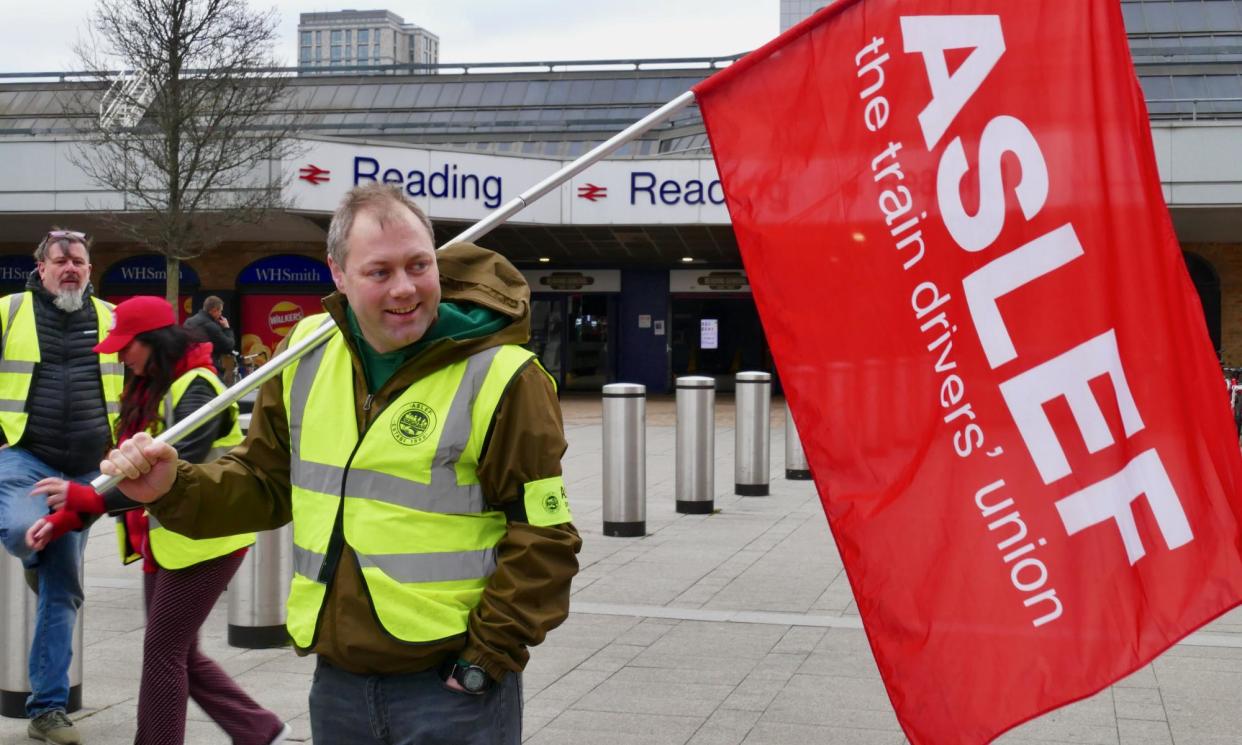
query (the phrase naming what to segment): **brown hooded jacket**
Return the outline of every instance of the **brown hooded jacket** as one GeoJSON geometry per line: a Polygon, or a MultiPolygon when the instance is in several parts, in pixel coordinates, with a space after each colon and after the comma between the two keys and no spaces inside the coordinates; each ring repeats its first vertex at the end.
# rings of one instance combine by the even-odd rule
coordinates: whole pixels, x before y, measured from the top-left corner
{"type": "MultiPolygon", "coordinates": [[[[581,540],[571,523],[539,528],[520,520],[511,508],[507,532],[497,547],[497,566],[478,605],[470,614],[467,634],[427,644],[401,642],[387,633],[378,622],[353,551],[347,544],[329,586],[313,643],[299,654],[316,653],[334,666],[359,674],[394,674],[427,670],[453,655],[481,666],[496,680],[509,671],[522,671],[528,659],[527,648],[539,642],[568,615],[571,579],[577,571],[581,540]]],[[[196,539],[279,527],[291,521],[289,430],[279,375],[261,386],[245,442],[215,462],[201,465],[178,463],[178,477],[171,491],[150,507],[163,525],[196,539]]],[[[494,345],[525,343],[529,338],[529,288],[521,274],[502,256],[469,244],[457,244],[437,252],[443,300],[480,305],[509,317],[512,323],[492,335],[460,341],[440,339],[404,363],[382,387],[369,398],[362,366],[347,326],[344,297],[333,293],[323,303],[349,341],[354,363],[354,390],[359,431],[380,416],[386,406],[419,378],[494,345]]],[[[560,409],[552,383],[538,365],[530,364],[515,377],[499,404],[477,473],[487,501],[498,509],[521,502],[524,483],[561,475],[561,458],[566,448],[560,409]]]]}

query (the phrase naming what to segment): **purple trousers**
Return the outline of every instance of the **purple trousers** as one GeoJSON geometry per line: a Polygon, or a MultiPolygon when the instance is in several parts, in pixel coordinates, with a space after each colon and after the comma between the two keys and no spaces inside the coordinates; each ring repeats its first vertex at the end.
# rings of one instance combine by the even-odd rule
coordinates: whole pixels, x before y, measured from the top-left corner
{"type": "Polygon", "coordinates": [[[184,742],[187,699],[192,698],[231,738],[236,745],[268,745],[281,730],[283,723],[275,714],[263,708],[241,689],[220,666],[201,652],[198,643],[198,631],[243,560],[243,556],[231,554],[178,570],[159,569],[154,573],[144,574],[144,590],[147,612],[147,621],[137,718],[136,745],[176,745],[184,742]]]}

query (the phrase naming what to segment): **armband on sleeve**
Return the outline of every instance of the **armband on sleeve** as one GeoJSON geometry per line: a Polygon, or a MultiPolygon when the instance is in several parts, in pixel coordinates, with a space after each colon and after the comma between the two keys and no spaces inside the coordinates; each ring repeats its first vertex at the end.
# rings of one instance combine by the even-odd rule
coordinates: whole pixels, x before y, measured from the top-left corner
{"type": "Polygon", "coordinates": [[[542,527],[572,522],[572,517],[569,507],[563,477],[557,476],[524,483],[524,503],[527,523],[536,526],[542,527]]]}

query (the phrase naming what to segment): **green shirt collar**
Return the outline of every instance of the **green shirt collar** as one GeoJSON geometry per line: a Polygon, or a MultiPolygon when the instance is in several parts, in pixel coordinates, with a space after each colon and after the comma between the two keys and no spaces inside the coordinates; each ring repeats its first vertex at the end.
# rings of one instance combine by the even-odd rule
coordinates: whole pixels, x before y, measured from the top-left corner
{"type": "Polygon", "coordinates": [[[368,392],[375,393],[407,361],[416,356],[436,341],[447,339],[459,341],[481,337],[500,331],[510,322],[509,318],[498,312],[475,304],[443,301],[439,304],[437,319],[421,339],[403,348],[386,353],[379,353],[365,340],[353,310],[346,302],[346,316],[350,333],[356,344],[367,380],[368,392]]]}

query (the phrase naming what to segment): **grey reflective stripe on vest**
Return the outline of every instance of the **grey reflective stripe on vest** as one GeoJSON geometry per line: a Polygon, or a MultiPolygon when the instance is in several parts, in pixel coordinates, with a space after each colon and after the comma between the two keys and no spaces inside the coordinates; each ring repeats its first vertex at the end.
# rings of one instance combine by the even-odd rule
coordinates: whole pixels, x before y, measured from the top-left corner
{"type": "Polygon", "coordinates": [[[10,333],[12,332],[14,319],[26,296],[24,292],[14,296],[9,305],[9,311],[3,335],[0,339],[0,353],[7,350],[7,343],[10,333]]]}
{"type": "Polygon", "coordinates": [[[485,508],[481,487],[477,484],[458,487],[455,467],[471,435],[474,403],[500,347],[493,347],[469,357],[467,366],[450,407],[433,461],[431,472],[432,487],[442,486],[458,491],[458,498],[469,505],[469,512],[482,512],[485,508]]]}
{"type": "Polygon", "coordinates": [[[320,571],[326,558],[324,554],[308,550],[293,543],[293,567],[295,572],[313,581],[319,582],[320,571]]]}
{"type": "Polygon", "coordinates": [[[110,401],[106,403],[106,413],[109,415],[115,414],[119,414],[120,408],[119,402],[110,401]]]}
{"type": "Polygon", "coordinates": [[[345,496],[364,498],[430,513],[447,514],[475,514],[483,511],[484,504],[480,487],[476,485],[459,486],[436,481],[433,471],[433,483],[429,485],[374,471],[354,468],[348,472],[345,496]]]}
{"type": "Polygon", "coordinates": [[[335,466],[317,463],[300,459],[296,455],[297,444],[294,444],[295,453],[291,461],[291,485],[311,491],[334,495],[339,495],[345,469],[335,466]]]}
{"type": "Polygon", "coordinates": [[[164,428],[169,429],[173,427],[175,423],[174,418],[174,403],[171,389],[165,396],[163,401],[164,407],[164,428]]]}
{"type": "Polygon", "coordinates": [[[163,526],[161,524],[154,514],[147,513],[148,523],[148,529],[153,530],[161,528],[163,526]]]}
{"type": "Polygon", "coordinates": [[[34,374],[36,363],[27,361],[0,360],[0,373],[34,374]]]}
{"type": "Polygon", "coordinates": [[[471,434],[473,404],[500,347],[493,347],[470,357],[445,419],[437,450],[433,457],[431,471],[431,484],[425,484],[370,470],[355,468],[346,473],[345,468],[303,460],[300,456],[301,423],[313,380],[322,361],[325,344],[303,359],[296,372],[290,394],[291,441],[294,452],[291,462],[291,483],[300,488],[327,494],[341,494],[341,481],[346,478],[343,496],[369,499],[427,512],[446,514],[473,514],[485,511],[485,504],[481,487],[477,484],[458,486],[455,467],[471,434]]]}
{"type": "MultiPolygon", "coordinates": [[[[7,342],[13,329],[14,319],[26,296],[23,292],[14,296],[9,305],[9,310],[3,334],[0,338],[0,355],[7,351],[7,342]]],[[[6,360],[0,360],[0,373],[26,373],[33,374],[35,363],[6,360]]],[[[26,400],[0,399],[0,412],[7,413],[24,413],[26,409],[26,400]]]]}
{"type": "Polygon", "coordinates": [[[100,365],[101,371],[102,374],[117,375],[123,375],[125,369],[123,363],[107,362],[100,365]]]}
{"type": "Polygon", "coordinates": [[[300,361],[290,390],[290,441],[293,454],[292,468],[295,472],[298,466],[303,416],[312,385],[327,349],[332,340],[328,341],[318,346],[300,361]]]}
{"type": "Polygon", "coordinates": [[[423,583],[478,579],[489,577],[496,568],[495,548],[473,551],[412,554],[372,555],[356,554],[362,568],[373,567],[380,569],[387,576],[401,583],[423,583]]]}

